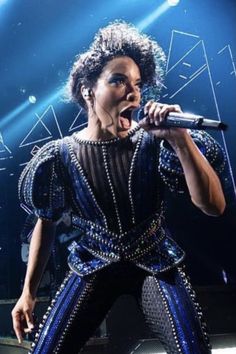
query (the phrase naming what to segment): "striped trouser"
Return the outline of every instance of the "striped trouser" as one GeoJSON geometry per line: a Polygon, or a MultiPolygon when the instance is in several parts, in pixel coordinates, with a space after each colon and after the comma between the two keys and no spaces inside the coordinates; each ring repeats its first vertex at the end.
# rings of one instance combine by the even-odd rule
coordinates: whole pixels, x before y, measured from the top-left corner
{"type": "MultiPolygon", "coordinates": [[[[175,354],[179,353],[186,354],[207,354],[211,353],[200,307],[196,301],[195,294],[181,267],[159,275],[152,275],[124,261],[123,263],[116,263],[85,278],[81,278],[73,272],[69,272],[44,316],[29,353],[40,354],[50,354],[54,353],[67,354],[77,354],[98,327],[117,298],[123,294],[131,294],[136,297],[146,320],[153,333],[163,344],[167,353],[175,354]]],[[[117,354],[126,354],[118,351],[117,354]]]]}

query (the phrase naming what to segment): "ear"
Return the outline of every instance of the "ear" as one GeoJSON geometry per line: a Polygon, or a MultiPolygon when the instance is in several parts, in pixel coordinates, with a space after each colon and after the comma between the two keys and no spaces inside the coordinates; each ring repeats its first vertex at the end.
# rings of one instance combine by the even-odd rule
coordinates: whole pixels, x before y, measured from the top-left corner
{"type": "Polygon", "coordinates": [[[87,103],[87,101],[91,101],[92,95],[92,90],[89,88],[83,85],[81,87],[81,93],[83,97],[83,98],[87,103]]]}

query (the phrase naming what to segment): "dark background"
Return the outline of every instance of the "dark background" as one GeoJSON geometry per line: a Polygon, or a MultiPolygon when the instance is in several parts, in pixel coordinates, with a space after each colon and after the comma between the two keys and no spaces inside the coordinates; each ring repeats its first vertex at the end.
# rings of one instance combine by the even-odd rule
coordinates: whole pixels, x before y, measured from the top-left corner
{"type": "Polygon", "coordinates": [[[234,177],[236,173],[235,141],[236,123],[236,75],[234,62],[236,55],[235,27],[236,19],[236,5],[234,1],[220,1],[206,0],[192,1],[182,0],[178,6],[168,8],[148,25],[143,22],[164,2],[142,0],[96,1],[72,0],[67,2],[60,0],[25,0],[20,2],[9,0],[0,2],[0,142],[0,298],[14,298],[19,295],[25,270],[21,260],[20,249],[20,234],[27,214],[19,205],[17,193],[17,182],[22,169],[39,147],[49,141],[72,133],[83,126],[85,117],[77,106],[63,102],[60,97],[60,89],[63,87],[76,54],[86,49],[99,27],[104,26],[114,19],[123,19],[142,27],[144,32],[154,37],[163,48],[167,56],[166,82],[162,92],[161,102],[180,104],[184,110],[223,121],[230,126],[226,133],[214,133],[213,135],[225,150],[229,172],[225,188],[228,205],[225,214],[219,218],[207,217],[192,206],[187,197],[168,195],[167,218],[172,235],[184,248],[187,253],[186,261],[193,283],[197,285],[235,285],[236,280],[235,253],[236,247],[235,234],[235,186],[234,177]],[[29,102],[29,96],[35,96],[36,101],[35,105],[29,102]]]}

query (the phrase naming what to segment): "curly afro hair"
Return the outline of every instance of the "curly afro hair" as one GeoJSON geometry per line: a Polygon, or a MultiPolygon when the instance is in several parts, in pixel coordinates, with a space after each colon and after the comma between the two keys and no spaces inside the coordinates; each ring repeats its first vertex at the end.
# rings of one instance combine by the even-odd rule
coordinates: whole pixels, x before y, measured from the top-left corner
{"type": "Polygon", "coordinates": [[[143,103],[150,99],[158,99],[164,75],[165,56],[163,51],[156,41],[152,40],[147,35],[140,33],[136,27],[123,21],[116,21],[99,30],[94,39],[88,51],[77,56],[76,60],[71,70],[67,85],[67,96],[70,101],[75,102],[86,109],[86,104],[81,94],[81,86],[84,85],[89,88],[93,87],[107,62],[116,57],[123,56],[127,56],[133,59],[140,69],[143,86],[142,95],[143,103]]]}

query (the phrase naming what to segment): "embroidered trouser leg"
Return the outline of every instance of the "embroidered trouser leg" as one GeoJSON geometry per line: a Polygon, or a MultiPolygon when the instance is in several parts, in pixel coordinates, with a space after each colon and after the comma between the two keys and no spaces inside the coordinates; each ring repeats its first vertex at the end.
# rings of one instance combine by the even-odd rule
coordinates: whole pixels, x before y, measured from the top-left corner
{"type": "Polygon", "coordinates": [[[38,354],[51,354],[55,353],[66,354],[77,354],[99,325],[118,296],[127,293],[134,295],[141,301],[142,309],[148,323],[155,334],[161,341],[169,354],[206,354],[210,353],[200,311],[189,283],[182,270],[173,270],[162,276],[152,276],[128,263],[113,265],[83,280],[71,271],[60,288],[56,296],[44,317],[40,330],[35,339],[31,353],[38,354]]]}
{"type": "Polygon", "coordinates": [[[149,326],[162,343],[168,354],[207,354],[211,353],[209,342],[206,332],[206,327],[202,319],[202,315],[200,307],[196,301],[195,294],[189,282],[182,269],[179,268],[171,271],[164,275],[158,276],[147,276],[143,283],[141,299],[141,304],[144,315],[149,326]]]}
{"type": "Polygon", "coordinates": [[[39,354],[53,354],[57,353],[64,354],[77,354],[78,352],[92,335],[103,319],[114,301],[113,292],[107,291],[108,283],[101,281],[102,274],[97,274],[90,276],[86,281],[71,271],[62,284],[43,319],[39,331],[36,335],[30,353],[39,354]]]}

